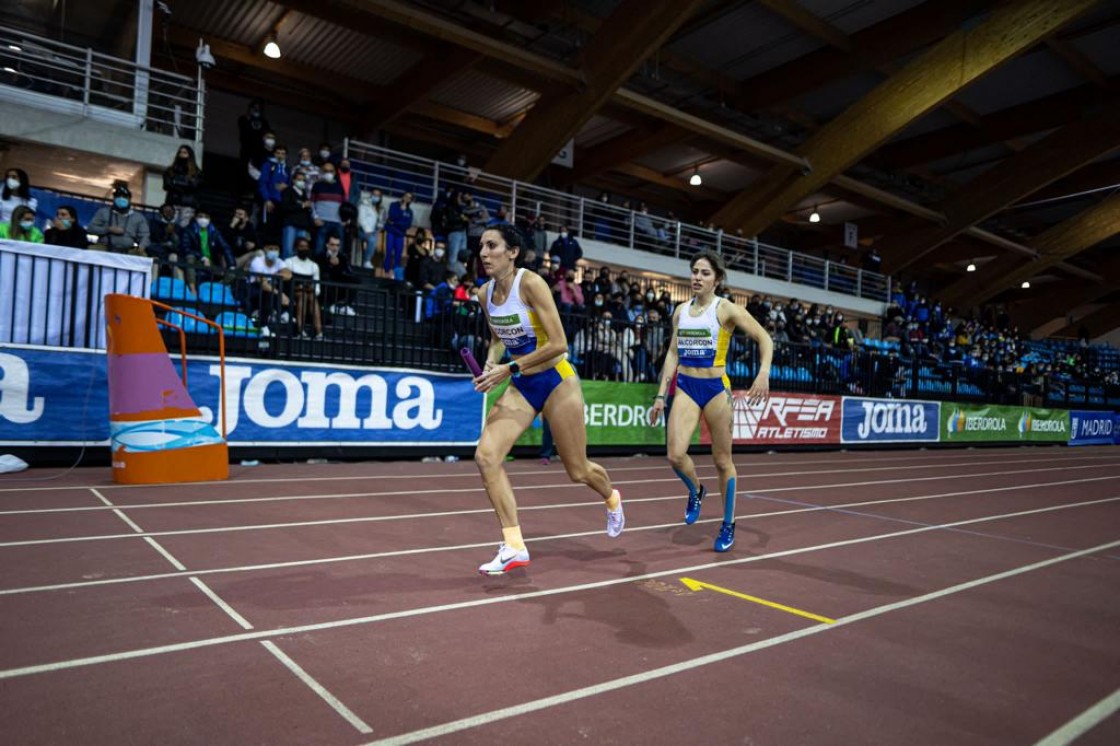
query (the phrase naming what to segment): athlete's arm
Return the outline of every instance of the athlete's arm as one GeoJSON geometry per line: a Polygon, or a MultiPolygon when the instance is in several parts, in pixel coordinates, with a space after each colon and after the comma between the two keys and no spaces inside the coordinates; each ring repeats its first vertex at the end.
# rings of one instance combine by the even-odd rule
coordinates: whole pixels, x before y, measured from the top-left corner
{"type": "Polygon", "coordinates": [[[753,383],[746,397],[752,404],[764,401],[769,397],[769,377],[773,354],[773,341],[767,332],[750,313],[740,306],[732,302],[721,303],[718,313],[721,325],[741,329],[759,345],[760,366],[753,383]]]}
{"type": "Polygon", "coordinates": [[[665,406],[665,398],[672,379],[676,373],[679,362],[677,343],[677,331],[680,315],[683,309],[687,307],[688,303],[682,303],[676,308],[672,317],[672,331],[661,374],[659,388],[650,411],[649,419],[651,426],[657,423],[665,406]]]}

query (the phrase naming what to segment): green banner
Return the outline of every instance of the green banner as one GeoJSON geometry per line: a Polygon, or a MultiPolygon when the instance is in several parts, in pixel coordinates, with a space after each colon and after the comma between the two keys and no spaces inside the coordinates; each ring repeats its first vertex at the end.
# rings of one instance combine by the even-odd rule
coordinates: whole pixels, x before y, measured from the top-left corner
{"type": "Polygon", "coordinates": [[[946,404],[941,406],[941,442],[1067,442],[1070,434],[1069,411],[1063,410],[987,405],[946,404]]]}
{"type": "MultiPolygon", "coordinates": [[[[648,424],[648,414],[658,387],[654,384],[638,384],[582,380],[581,386],[585,403],[585,421],[589,445],[654,445],[663,446],[665,442],[665,428],[660,424],[651,428],[648,424]]],[[[539,416],[533,424],[515,443],[520,446],[540,445],[542,430],[539,416]]],[[[487,412],[509,384],[505,383],[487,396],[487,412]]],[[[692,441],[698,442],[699,428],[692,441]]]]}

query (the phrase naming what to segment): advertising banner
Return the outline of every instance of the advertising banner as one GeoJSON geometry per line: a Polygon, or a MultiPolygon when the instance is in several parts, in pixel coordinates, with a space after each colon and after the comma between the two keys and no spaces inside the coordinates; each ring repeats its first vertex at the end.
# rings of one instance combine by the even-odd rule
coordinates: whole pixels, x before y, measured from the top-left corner
{"type": "Polygon", "coordinates": [[[843,443],[885,442],[938,442],[940,434],[940,402],[876,399],[844,396],[841,433],[843,443]]]}
{"type": "MultiPolygon", "coordinates": [[[[585,403],[584,411],[588,445],[664,445],[666,436],[663,422],[651,427],[648,423],[649,413],[658,385],[581,380],[581,386],[585,403]]],[[[515,444],[519,446],[540,445],[542,436],[541,420],[539,416],[515,444]]],[[[509,383],[501,385],[487,396],[487,410],[506,389],[509,383]]]]}
{"type": "MultiPolygon", "coordinates": [[[[228,441],[232,445],[474,445],[480,436],[483,401],[468,376],[392,369],[227,358],[225,394],[228,441]]],[[[105,354],[90,351],[5,347],[0,350],[0,444],[45,443],[63,445],[108,443],[109,432],[105,354]]],[[[215,358],[188,359],[187,389],[206,421],[220,429],[220,364],[215,358]]]]}
{"type": "Polygon", "coordinates": [[[1111,412],[1105,411],[1078,411],[1070,411],[1070,438],[1069,442],[1070,446],[1093,445],[1111,445],[1116,443],[1118,416],[1111,412]]]}
{"type": "Polygon", "coordinates": [[[941,425],[941,440],[947,442],[1067,442],[1070,435],[1070,414],[1068,410],[1045,409],[988,405],[946,404],[942,406],[941,425]]]}
{"type": "MultiPolygon", "coordinates": [[[[746,398],[747,390],[732,391],[734,416],[733,425],[733,444],[779,444],[796,445],[841,443],[842,410],[840,397],[820,395],[790,394],[772,392],[770,398],[762,404],[750,405],[746,398]]],[[[709,445],[711,441],[706,425],[702,423],[700,442],[709,445]]]]}

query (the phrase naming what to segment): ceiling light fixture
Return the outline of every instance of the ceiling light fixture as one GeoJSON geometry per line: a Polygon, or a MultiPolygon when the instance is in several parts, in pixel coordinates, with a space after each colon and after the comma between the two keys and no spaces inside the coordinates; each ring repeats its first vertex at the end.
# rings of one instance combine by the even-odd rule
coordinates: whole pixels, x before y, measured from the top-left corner
{"type": "Polygon", "coordinates": [[[699,172],[699,167],[695,166],[694,172],[691,176],[689,180],[689,185],[698,187],[702,185],[702,178],[699,172]]]}
{"type": "Polygon", "coordinates": [[[966,271],[970,273],[975,272],[977,268],[976,267],[975,263],[970,261],[968,265],[967,266],[966,271]]]}
{"type": "Polygon", "coordinates": [[[269,36],[269,38],[263,49],[263,55],[272,59],[279,59],[281,56],[281,51],[275,35],[269,36]]]}
{"type": "Polygon", "coordinates": [[[814,206],[813,210],[809,217],[809,223],[819,223],[821,220],[821,216],[816,206],[814,206]]]}
{"type": "Polygon", "coordinates": [[[1030,282],[1026,280],[1022,282],[1021,287],[1023,289],[1028,289],[1031,287],[1030,282]]]}

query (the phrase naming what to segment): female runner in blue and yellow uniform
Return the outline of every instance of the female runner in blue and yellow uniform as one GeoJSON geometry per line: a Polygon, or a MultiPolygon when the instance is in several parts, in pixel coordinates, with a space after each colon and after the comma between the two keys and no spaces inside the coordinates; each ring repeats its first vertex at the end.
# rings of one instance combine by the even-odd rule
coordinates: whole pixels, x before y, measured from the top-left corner
{"type": "Polygon", "coordinates": [[[517,504],[503,463],[515,442],[541,412],[549,421],[560,457],[571,480],[588,485],[603,498],[607,508],[607,534],[614,538],[623,531],[624,519],[619,492],[613,489],[605,468],[587,459],[583,396],[576,373],[567,359],[567,341],[551,291],[540,275],[516,266],[524,241],[515,227],[503,225],[486,230],[481,239],[480,259],[490,280],[478,290],[493,334],[482,376],[475,379],[476,391],[488,392],[509,378],[511,384],[490,410],[474,457],[488,495],[501,524],[503,540],[495,559],[478,567],[481,574],[500,575],[513,568],[529,564],[530,559],[518,521],[517,504]],[[499,364],[505,350],[511,354],[512,363],[499,364]]]}
{"type": "Polygon", "coordinates": [[[747,397],[752,405],[769,397],[769,375],[774,344],[768,334],[745,309],[715,295],[716,288],[725,280],[726,272],[720,255],[709,251],[696,255],[690,262],[693,300],[678,307],[673,318],[673,334],[663,367],[659,391],[650,414],[651,426],[660,417],[664,408],[666,392],[675,374],[677,387],[668,423],[668,457],[675,472],[689,490],[684,522],[691,525],[698,519],[705,489],[699,482],[694,463],[686,451],[702,414],[711,432],[712,453],[724,498],[724,518],[713,548],[718,552],[729,551],[735,536],[736,471],[732,457],[733,412],[729,379],[725,373],[726,356],[733,330],[738,327],[759,344],[761,366],[747,397]]]}

